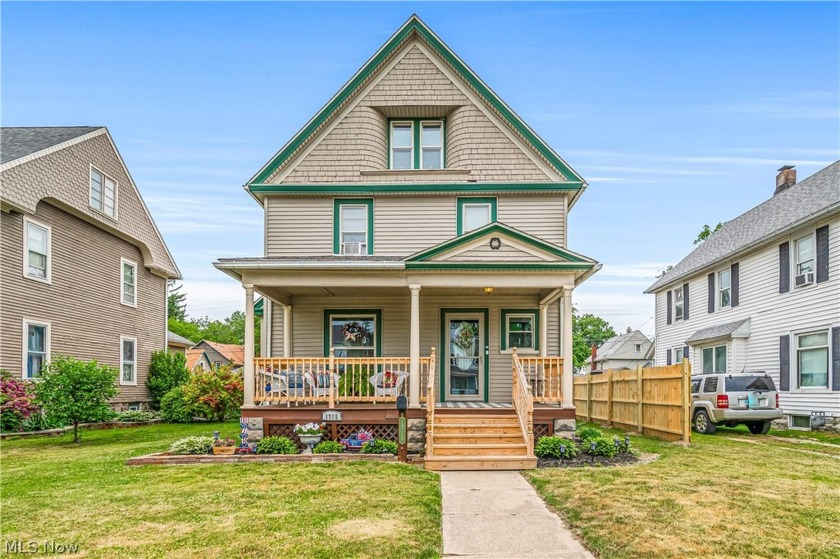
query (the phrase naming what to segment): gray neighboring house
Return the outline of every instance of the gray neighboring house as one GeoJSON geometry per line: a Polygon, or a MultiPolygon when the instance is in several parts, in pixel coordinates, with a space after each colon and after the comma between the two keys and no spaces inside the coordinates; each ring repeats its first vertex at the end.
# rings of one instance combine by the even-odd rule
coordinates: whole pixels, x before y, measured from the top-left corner
{"type": "Polygon", "coordinates": [[[628,328],[626,333],[613,337],[606,341],[597,349],[595,363],[593,368],[591,355],[586,361],[580,372],[587,373],[593,370],[598,371],[628,369],[634,368],[638,365],[647,366],[652,363],[654,355],[654,343],[639,330],[632,330],[628,328]]]}
{"type": "Polygon", "coordinates": [[[167,345],[170,353],[179,353],[186,356],[187,350],[196,344],[192,341],[171,331],[167,331],[167,345]]]}
{"type": "Polygon", "coordinates": [[[38,378],[42,365],[56,355],[70,355],[83,360],[94,360],[119,369],[119,392],[113,402],[117,409],[141,407],[150,399],[145,384],[151,352],[166,349],[167,280],[179,278],[180,273],[106,127],[3,127],[0,131],[0,221],[2,265],[0,269],[0,366],[26,379],[38,378]]]}
{"type": "Polygon", "coordinates": [[[797,183],[793,166],[780,168],[772,198],[728,222],[645,291],[656,295],[656,364],[665,365],[689,357],[694,372],[717,372],[736,373],[763,369],[774,378],[780,391],[780,404],[790,427],[807,428],[821,424],[824,413],[828,424],[840,425],[840,160],[797,183]]]}

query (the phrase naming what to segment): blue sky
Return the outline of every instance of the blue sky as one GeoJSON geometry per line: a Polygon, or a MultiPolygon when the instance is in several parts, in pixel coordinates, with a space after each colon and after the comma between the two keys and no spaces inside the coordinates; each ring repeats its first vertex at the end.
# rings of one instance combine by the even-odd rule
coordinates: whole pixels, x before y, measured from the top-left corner
{"type": "Polygon", "coordinates": [[[225,316],[245,303],[241,288],[210,265],[218,257],[261,254],[261,208],[240,188],[333,94],[414,11],[591,185],[570,216],[570,248],[605,263],[602,271],[575,292],[579,309],[606,317],[616,328],[637,327],[652,333],[653,297],[641,294],[658,271],[686,256],[701,225],[731,219],[771,196],[777,167],[795,163],[801,180],[840,157],[840,4],[836,3],[283,3],[2,3],[2,125],[107,125],[182,271],[190,315],[225,316]]]}

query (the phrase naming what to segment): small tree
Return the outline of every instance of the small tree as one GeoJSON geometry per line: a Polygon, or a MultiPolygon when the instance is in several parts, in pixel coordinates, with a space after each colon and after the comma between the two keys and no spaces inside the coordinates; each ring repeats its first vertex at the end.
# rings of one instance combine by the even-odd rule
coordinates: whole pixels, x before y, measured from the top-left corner
{"type": "Polygon", "coordinates": [[[159,410],[161,401],[164,395],[174,388],[183,384],[189,379],[189,373],[186,367],[185,354],[163,350],[152,353],[148,377],[146,382],[151,398],[150,406],[155,410],[159,410]]]}
{"type": "Polygon", "coordinates": [[[74,426],[74,442],[80,441],[78,427],[83,422],[108,420],[114,415],[108,401],[117,394],[116,382],[118,374],[116,369],[99,364],[95,361],[85,362],[64,356],[57,356],[42,371],[40,381],[36,383],[36,401],[52,416],[74,426]]]}
{"type": "Polygon", "coordinates": [[[239,408],[243,405],[243,378],[241,372],[233,372],[228,365],[216,370],[205,371],[197,370],[192,372],[188,381],[181,388],[186,408],[193,414],[215,421],[222,421],[227,417],[238,415],[239,408]]]}

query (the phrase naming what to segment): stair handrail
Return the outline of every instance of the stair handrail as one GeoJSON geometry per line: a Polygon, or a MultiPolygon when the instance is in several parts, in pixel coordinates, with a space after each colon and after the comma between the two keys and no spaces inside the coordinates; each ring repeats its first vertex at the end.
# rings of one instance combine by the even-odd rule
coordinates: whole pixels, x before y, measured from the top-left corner
{"type": "Polygon", "coordinates": [[[512,403],[517,416],[522,433],[523,439],[527,448],[527,453],[529,458],[534,457],[533,411],[533,402],[532,389],[526,378],[524,371],[517,352],[517,347],[512,348],[513,379],[512,390],[512,403]]]}
{"type": "Polygon", "coordinates": [[[435,386],[434,382],[436,365],[436,357],[435,348],[431,347],[430,358],[429,364],[426,399],[427,410],[426,427],[426,439],[425,456],[430,457],[434,456],[433,443],[434,418],[435,412],[435,386]]]}

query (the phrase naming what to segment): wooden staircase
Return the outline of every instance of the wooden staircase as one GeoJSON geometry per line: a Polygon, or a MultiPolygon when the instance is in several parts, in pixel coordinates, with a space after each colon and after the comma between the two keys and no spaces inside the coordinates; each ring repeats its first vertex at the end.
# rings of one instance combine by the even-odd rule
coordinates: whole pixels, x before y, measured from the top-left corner
{"type": "Polygon", "coordinates": [[[429,443],[432,448],[427,450],[425,460],[426,470],[514,470],[535,468],[537,459],[530,455],[514,409],[463,410],[459,409],[446,410],[438,409],[434,415],[429,443]]]}

